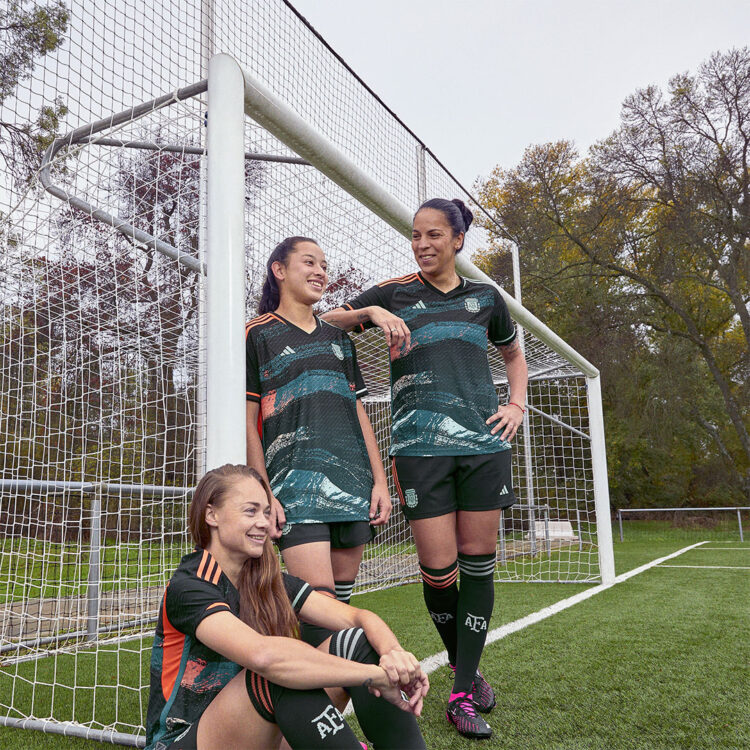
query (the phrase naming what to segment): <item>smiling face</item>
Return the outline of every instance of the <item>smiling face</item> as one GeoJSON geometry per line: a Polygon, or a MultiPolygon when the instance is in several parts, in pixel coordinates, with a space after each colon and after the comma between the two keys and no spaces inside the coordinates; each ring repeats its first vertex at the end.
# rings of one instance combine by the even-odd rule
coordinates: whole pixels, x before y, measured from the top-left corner
{"type": "Polygon", "coordinates": [[[249,477],[241,477],[234,481],[223,496],[223,502],[217,507],[210,504],[206,507],[205,520],[210,530],[211,540],[208,548],[213,554],[219,547],[223,554],[239,561],[249,558],[259,558],[263,553],[264,546],[268,541],[268,530],[270,523],[270,506],[264,489],[258,481],[249,477]]]}
{"type": "Polygon", "coordinates": [[[454,270],[456,252],[461,248],[464,236],[463,232],[456,235],[442,211],[430,208],[423,208],[414,217],[412,237],[412,247],[416,261],[425,276],[437,277],[454,270]]]}
{"type": "Polygon", "coordinates": [[[307,241],[297,242],[293,251],[288,255],[286,265],[279,262],[273,263],[272,270],[278,281],[281,295],[291,294],[294,299],[304,304],[313,305],[319,301],[328,283],[327,264],[323,251],[317,244],[307,241]]]}

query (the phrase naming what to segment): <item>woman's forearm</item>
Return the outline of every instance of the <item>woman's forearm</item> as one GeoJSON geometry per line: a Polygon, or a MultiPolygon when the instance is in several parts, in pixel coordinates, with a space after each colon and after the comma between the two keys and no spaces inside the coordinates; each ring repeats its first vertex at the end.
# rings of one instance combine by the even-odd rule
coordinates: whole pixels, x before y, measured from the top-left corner
{"type": "Polygon", "coordinates": [[[297,639],[273,636],[262,636],[229,612],[219,612],[204,619],[197,628],[196,635],[202,643],[231,661],[258,674],[282,686],[297,689],[309,689],[329,687],[361,685],[370,679],[376,686],[389,684],[387,676],[380,667],[351,661],[322,652],[297,639]]]}
{"type": "Polygon", "coordinates": [[[320,318],[333,325],[345,331],[350,331],[362,324],[370,320],[369,312],[370,308],[355,309],[349,310],[343,307],[339,307],[320,315],[320,318]]]}

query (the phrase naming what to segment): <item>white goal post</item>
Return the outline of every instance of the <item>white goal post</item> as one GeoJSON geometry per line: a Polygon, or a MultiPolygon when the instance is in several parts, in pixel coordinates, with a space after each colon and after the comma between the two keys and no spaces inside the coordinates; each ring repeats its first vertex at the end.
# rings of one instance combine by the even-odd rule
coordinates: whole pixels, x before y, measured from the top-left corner
{"type": "MultiPolygon", "coordinates": [[[[241,346],[237,336],[244,318],[242,290],[236,282],[245,259],[243,213],[243,174],[245,114],[249,116],[404,236],[410,237],[412,211],[380,186],[332,143],[316,131],[271,91],[248,73],[229,55],[219,54],[209,62],[208,94],[210,111],[208,123],[208,294],[223,304],[209,306],[208,329],[207,469],[228,461],[241,461],[240,440],[245,431],[243,393],[238,384],[244,380],[244,358],[229,348],[241,346]]],[[[615,578],[600,381],[598,370],[466,258],[458,255],[457,268],[465,276],[481,279],[496,286],[503,295],[515,321],[567,361],[579,368],[586,376],[600,580],[605,584],[611,584],[615,578]]]]}

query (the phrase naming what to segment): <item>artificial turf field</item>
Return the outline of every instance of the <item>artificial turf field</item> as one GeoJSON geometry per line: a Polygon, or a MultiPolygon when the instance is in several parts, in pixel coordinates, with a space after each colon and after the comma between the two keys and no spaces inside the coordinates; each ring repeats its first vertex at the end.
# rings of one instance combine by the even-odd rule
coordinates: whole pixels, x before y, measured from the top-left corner
{"type": "MultiPolygon", "coordinates": [[[[498,694],[498,705],[488,717],[495,734],[491,740],[479,743],[461,738],[445,721],[444,708],[450,685],[447,667],[435,670],[421,723],[428,748],[437,750],[475,747],[572,750],[676,750],[725,748],[735,750],[750,747],[750,543],[712,541],[663,563],[682,567],[654,567],[544,620],[488,645],[481,666],[498,694]]],[[[420,586],[412,585],[355,597],[354,604],[378,611],[400,637],[402,644],[423,659],[443,649],[422,605],[420,586]]],[[[513,621],[590,587],[585,584],[496,584],[496,604],[491,629],[513,621]]],[[[632,534],[624,543],[615,542],[616,571],[619,575],[691,544],[683,535],[666,533],[656,536],[632,534]]],[[[0,727],[0,748],[104,748],[101,743],[0,727]]],[[[112,700],[112,692],[97,698],[98,703],[112,700]]],[[[65,683],[58,663],[57,684],[65,683]]],[[[78,672],[78,685],[86,678],[78,672]]],[[[120,671],[128,664],[120,659],[120,671]]]]}

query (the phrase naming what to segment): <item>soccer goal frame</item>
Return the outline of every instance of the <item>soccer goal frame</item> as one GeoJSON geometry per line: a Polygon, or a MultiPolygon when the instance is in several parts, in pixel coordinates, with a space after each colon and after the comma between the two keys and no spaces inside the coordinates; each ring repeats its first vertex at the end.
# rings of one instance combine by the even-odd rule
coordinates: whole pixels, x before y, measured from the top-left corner
{"type": "MultiPolygon", "coordinates": [[[[122,709],[128,720],[99,721],[98,717],[63,720],[54,700],[50,713],[32,707],[37,691],[100,695],[102,688],[128,694],[139,706],[148,687],[148,673],[88,685],[74,677],[73,686],[55,675],[88,658],[144,663],[161,593],[177,554],[190,548],[184,522],[194,480],[208,468],[245,461],[245,322],[250,309],[247,286],[257,283],[258,263],[249,277],[247,164],[259,159],[288,165],[292,186],[305,168],[347,203],[339,220],[349,224],[351,209],[396,236],[399,254],[402,237],[410,238],[413,210],[282,100],[225,53],[211,58],[206,79],[72,131],[49,147],[38,177],[43,187],[65,211],[63,218],[98,233],[104,250],[112,250],[115,234],[138,259],[146,248],[149,266],[163,261],[166,269],[187,268],[200,280],[198,355],[181,360],[176,370],[196,372],[199,392],[185,418],[194,420],[190,446],[195,466],[165,480],[164,459],[156,448],[147,458],[160,461],[152,483],[144,478],[145,452],[113,459],[111,476],[97,466],[87,481],[72,481],[69,464],[81,458],[70,449],[59,458],[56,474],[44,449],[39,463],[17,461],[23,449],[14,444],[8,450],[8,471],[0,480],[0,499],[20,530],[9,529],[4,560],[17,559],[27,540],[42,551],[25,565],[36,586],[34,595],[16,588],[8,591],[0,613],[0,652],[13,695],[29,689],[32,703],[5,697],[0,724],[142,747],[143,717],[136,709],[122,709]],[[113,170],[121,177],[133,164],[93,154],[98,168],[89,175],[83,158],[69,167],[83,176],[60,180],[67,153],[82,155],[93,148],[160,152],[190,158],[196,183],[200,164],[200,190],[184,189],[190,200],[201,204],[199,225],[205,253],[194,255],[177,241],[172,245],[144,222],[118,218],[121,202],[96,203],[113,170]],[[39,532],[74,494],[81,513],[68,519],[74,534],[69,572],[50,578],[47,538],[39,532]],[[165,142],[138,140],[140,122],[187,118],[185,129],[165,130],[165,142]],[[275,141],[265,153],[248,152],[248,130],[266,131],[275,141]],[[144,517],[162,524],[155,536],[142,537],[144,517]],[[53,676],[36,676],[44,660],[48,660],[53,676]],[[117,539],[107,530],[107,516],[116,518],[117,539]],[[93,184],[92,198],[75,190],[93,184]],[[204,93],[208,101],[206,130],[204,93]]],[[[534,360],[529,407],[514,455],[521,501],[498,528],[498,580],[613,583],[614,567],[599,371],[501,288],[527,352],[546,350],[534,360]],[[546,474],[541,489],[533,479],[546,474]],[[553,485],[562,486],[558,504],[553,485]],[[541,449],[530,448],[537,436],[541,449]],[[573,484],[570,502],[564,495],[573,484]]],[[[367,546],[358,592],[418,580],[415,549],[402,515],[396,508],[385,541],[367,546]]],[[[370,356],[369,376],[378,382],[366,403],[385,454],[389,423],[387,355],[378,331],[357,337],[358,356],[377,338],[380,354],[370,356]]],[[[27,238],[33,252],[54,251],[59,238],[54,205],[44,203],[27,238]]],[[[14,370],[26,369],[38,379],[11,383],[21,402],[26,388],[42,392],[47,384],[37,377],[39,353],[19,347],[22,358],[14,370]]],[[[416,203],[426,192],[424,148],[417,149],[417,191],[406,199],[416,203]]],[[[459,273],[498,286],[461,254],[457,259],[459,273]]],[[[372,275],[395,276],[379,256],[372,275]]],[[[80,329],[97,327],[79,309],[80,329]]],[[[371,254],[384,233],[369,234],[371,254]]],[[[268,252],[268,234],[252,256],[268,252]]],[[[61,444],[70,427],[61,417],[61,444]]],[[[508,387],[495,369],[497,390],[508,387]]],[[[167,327],[147,330],[156,340],[167,327]]],[[[112,412],[118,424],[125,421],[124,411],[112,412]]],[[[12,313],[22,321],[23,305],[12,313]]],[[[107,304],[116,309],[114,293],[107,304]]]]}
{"type": "MultiPolygon", "coordinates": [[[[210,306],[207,318],[208,355],[207,432],[207,469],[228,461],[241,461],[245,427],[242,382],[244,378],[244,360],[241,336],[243,317],[241,275],[244,261],[243,165],[245,116],[250,117],[405,237],[410,238],[412,212],[363,171],[336,146],[320,134],[266,87],[248,73],[229,55],[219,54],[209,61],[208,90],[209,105],[207,177],[208,183],[207,206],[208,258],[223,257],[221,271],[209,271],[207,295],[224,303],[210,306]]],[[[590,440],[600,579],[603,584],[612,584],[615,576],[600,379],[599,371],[595,367],[466,258],[458,255],[456,268],[463,275],[490,283],[501,292],[515,321],[582,372],[586,377],[590,440]]]]}

